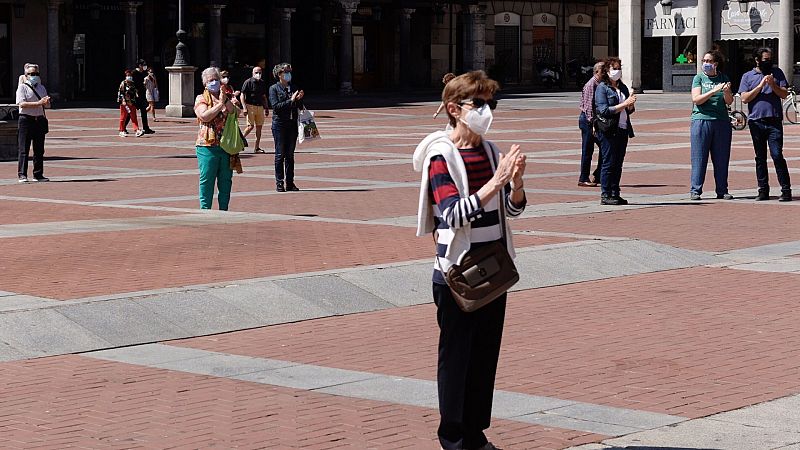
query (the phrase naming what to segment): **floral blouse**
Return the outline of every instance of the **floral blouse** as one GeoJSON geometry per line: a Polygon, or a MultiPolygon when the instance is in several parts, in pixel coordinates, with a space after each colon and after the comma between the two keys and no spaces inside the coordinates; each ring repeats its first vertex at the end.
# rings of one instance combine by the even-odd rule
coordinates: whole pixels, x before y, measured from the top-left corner
{"type": "Polygon", "coordinates": [[[125,104],[129,105],[133,105],[136,97],[137,97],[137,90],[133,82],[125,80],[120,85],[118,91],[117,102],[121,105],[125,104]]]}
{"type": "MultiPolygon", "coordinates": [[[[219,146],[225,124],[227,117],[227,112],[224,108],[216,117],[209,122],[203,122],[198,119],[200,125],[195,146],[202,146],[206,147],[215,146],[219,146]]],[[[213,105],[210,94],[205,93],[196,97],[195,107],[200,104],[204,104],[210,109],[213,105]]]]}

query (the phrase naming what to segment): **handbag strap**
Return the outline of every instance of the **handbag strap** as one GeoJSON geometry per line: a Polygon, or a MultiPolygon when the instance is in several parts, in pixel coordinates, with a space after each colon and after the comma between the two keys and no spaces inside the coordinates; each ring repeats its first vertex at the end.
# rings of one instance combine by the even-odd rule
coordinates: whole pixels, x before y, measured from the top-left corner
{"type": "MultiPolygon", "coordinates": [[[[505,211],[505,184],[498,193],[498,204],[499,222],[501,229],[501,237],[505,245],[507,245],[506,236],[505,237],[506,232],[505,211]]],[[[487,141],[490,148],[492,157],[494,164],[494,170],[497,171],[498,161],[496,157],[496,153],[494,144],[487,141]]]]}
{"type": "MultiPolygon", "coordinates": [[[[24,84],[30,88],[33,92],[37,99],[41,100],[42,98],[34,88],[31,84],[27,83],[22,83],[24,84]]],[[[42,105],[43,111],[43,117],[47,118],[46,117],[46,114],[44,105],[42,105]]]]}

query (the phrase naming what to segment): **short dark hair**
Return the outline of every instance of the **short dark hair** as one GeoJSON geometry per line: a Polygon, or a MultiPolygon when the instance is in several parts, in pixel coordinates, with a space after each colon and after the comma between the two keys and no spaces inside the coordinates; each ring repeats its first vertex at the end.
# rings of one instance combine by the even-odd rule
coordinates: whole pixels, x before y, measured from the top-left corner
{"type": "Polygon", "coordinates": [[[138,66],[143,66],[147,64],[145,60],[143,59],[139,59],[136,61],[137,65],[138,66]]]}
{"type": "Polygon", "coordinates": [[[763,57],[763,53],[772,53],[771,49],[767,47],[761,47],[754,50],[752,55],[755,60],[761,61],[763,57]]]}

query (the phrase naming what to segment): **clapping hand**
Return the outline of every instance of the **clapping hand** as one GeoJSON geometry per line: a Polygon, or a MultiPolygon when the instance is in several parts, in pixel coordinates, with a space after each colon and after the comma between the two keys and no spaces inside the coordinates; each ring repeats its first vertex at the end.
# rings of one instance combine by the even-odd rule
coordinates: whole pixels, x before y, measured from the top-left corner
{"type": "MultiPolygon", "coordinates": [[[[505,186],[519,170],[517,161],[519,156],[523,157],[522,163],[523,165],[522,169],[524,173],[524,155],[521,155],[519,145],[514,144],[505,155],[501,153],[499,155],[499,162],[497,168],[493,177],[500,187],[505,186]]],[[[519,174],[520,180],[522,174],[519,174]]]]}

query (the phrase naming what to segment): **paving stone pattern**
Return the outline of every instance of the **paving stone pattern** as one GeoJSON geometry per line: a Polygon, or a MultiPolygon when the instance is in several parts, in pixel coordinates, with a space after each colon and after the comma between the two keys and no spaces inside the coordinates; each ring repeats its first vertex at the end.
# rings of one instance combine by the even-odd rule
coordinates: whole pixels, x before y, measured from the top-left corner
{"type": "MultiPolygon", "coordinates": [[[[434,438],[438,418],[432,389],[436,371],[436,309],[430,302],[431,240],[414,236],[419,175],[411,170],[411,153],[422,137],[445,124],[429,119],[437,101],[358,109],[343,107],[316,111],[323,138],[297,146],[297,193],[275,193],[271,155],[243,154],[245,173],[235,176],[230,212],[198,210],[194,121],[169,119],[150,124],[158,133],[140,138],[117,136],[118,113],[112,109],[56,110],[51,112],[45,169],[51,183],[16,183],[16,162],[0,163],[8,176],[0,182],[0,362],[0,431],[4,448],[439,448],[434,438]],[[155,361],[136,357],[150,348],[207,355],[197,360],[155,361]]],[[[511,292],[497,382],[496,407],[489,437],[504,449],[628,446],[757,448],[797,446],[796,395],[800,393],[796,299],[800,284],[800,203],[754,202],[756,187],[750,134],[734,131],[729,179],[734,201],[715,200],[710,166],[702,202],[688,200],[689,152],[687,94],[642,94],[633,118],[638,136],[630,141],[621,185],[628,207],[600,206],[598,188],[577,187],[581,135],[577,128],[577,94],[507,96],[501,100],[489,137],[502,148],[519,142],[530,159],[525,184],[530,205],[513,225],[522,280],[511,292]]],[[[793,178],[800,176],[800,129],[786,124],[784,150],[793,178]]],[[[267,132],[261,147],[273,147],[267,132]]],[[[770,163],[770,184],[777,185],[770,163]]]]}

